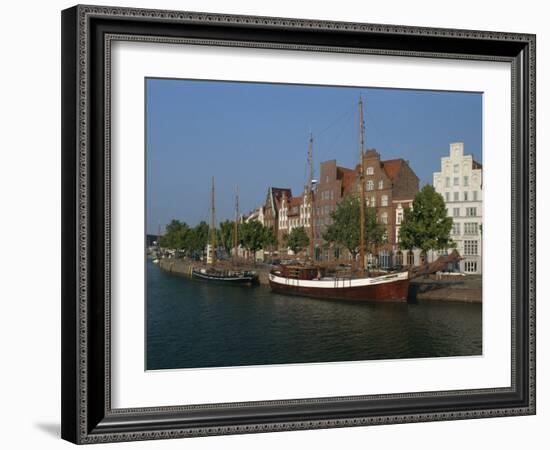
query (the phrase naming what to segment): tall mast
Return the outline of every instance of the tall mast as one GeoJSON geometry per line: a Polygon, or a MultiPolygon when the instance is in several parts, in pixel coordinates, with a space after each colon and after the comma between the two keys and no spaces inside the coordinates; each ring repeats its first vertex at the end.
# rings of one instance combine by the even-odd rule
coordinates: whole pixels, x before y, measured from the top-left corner
{"type": "Polygon", "coordinates": [[[360,234],[359,257],[359,267],[363,272],[365,268],[365,194],[364,171],[364,133],[363,110],[363,105],[362,98],[360,95],[359,106],[360,112],[359,116],[360,124],[360,166],[359,170],[360,190],[360,234]]]}
{"type": "Polygon", "coordinates": [[[236,186],[236,191],[235,212],[235,216],[234,231],[233,235],[234,239],[233,238],[234,250],[234,256],[237,257],[238,253],[238,230],[239,208],[239,195],[238,186],[236,186]]]}
{"type": "Polygon", "coordinates": [[[309,173],[308,186],[308,195],[310,214],[309,212],[310,232],[309,241],[310,247],[309,251],[311,259],[314,259],[314,215],[313,182],[313,137],[311,133],[310,134],[309,146],[308,155],[309,173]]]}
{"type": "Polygon", "coordinates": [[[156,238],[157,244],[157,250],[160,250],[160,246],[161,232],[161,227],[160,223],[158,223],[157,236],[157,240],[156,238]]]}
{"type": "Polygon", "coordinates": [[[207,264],[213,264],[215,260],[216,235],[216,229],[215,206],[215,190],[214,177],[212,177],[211,196],[211,218],[209,231],[210,235],[209,243],[210,245],[210,250],[207,254],[207,264]]]}

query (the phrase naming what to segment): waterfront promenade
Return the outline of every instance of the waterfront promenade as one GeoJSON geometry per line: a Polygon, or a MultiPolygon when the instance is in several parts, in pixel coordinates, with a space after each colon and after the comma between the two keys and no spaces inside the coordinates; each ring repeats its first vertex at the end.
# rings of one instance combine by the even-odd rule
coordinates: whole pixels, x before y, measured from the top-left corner
{"type": "MultiPolygon", "coordinates": [[[[439,279],[437,275],[429,275],[431,276],[422,277],[415,279],[411,282],[410,295],[410,299],[420,301],[425,300],[482,303],[482,285],[481,276],[477,275],[461,276],[449,276],[439,279]]],[[[190,276],[192,268],[202,265],[200,263],[184,259],[174,258],[164,258],[159,261],[159,265],[162,270],[181,276],[190,276]]],[[[255,265],[251,264],[243,266],[242,269],[255,270],[259,275],[259,282],[263,285],[268,285],[268,275],[271,267],[261,263],[255,265]]]]}

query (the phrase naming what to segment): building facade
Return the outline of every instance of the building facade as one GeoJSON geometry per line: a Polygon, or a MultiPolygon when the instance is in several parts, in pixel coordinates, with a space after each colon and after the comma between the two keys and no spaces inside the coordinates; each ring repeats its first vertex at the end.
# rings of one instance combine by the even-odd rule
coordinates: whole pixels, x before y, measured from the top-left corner
{"type": "Polygon", "coordinates": [[[292,193],[290,188],[285,188],[269,187],[268,190],[265,203],[262,208],[262,218],[261,223],[265,226],[273,229],[275,236],[279,236],[279,216],[281,208],[281,204],[283,197],[292,198],[292,193]]]}
{"type": "Polygon", "coordinates": [[[482,166],[479,162],[475,161],[472,155],[464,155],[464,144],[460,142],[450,143],[450,152],[449,156],[441,158],[441,171],[433,174],[434,189],[444,197],[448,215],[453,218],[453,225],[451,236],[459,253],[463,258],[459,263],[459,268],[461,272],[472,274],[482,274],[482,246],[483,216],[482,166]]]}
{"type": "Polygon", "coordinates": [[[331,214],[336,208],[338,203],[348,194],[352,191],[356,180],[356,172],[352,169],[337,166],[336,160],[331,160],[320,163],[319,178],[314,196],[314,236],[315,258],[318,260],[327,260],[338,259],[340,256],[340,249],[336,248],[331,249],[326,246],[323,236],[328,226],[332,224],[331,214]]]}
{"type": "MultiPolygon", "coordinates": [[[[367,256],[369,263],[379,264],[382,268],[391,266],[395,264],[419,264],[418,260],[402,253],[398,248],[399,230],[405,209],[412,206],[413,201],[419,189],[419,180],[407,161],[403,159],[381,160],[380,155],[375,149],[365,151],[363,162],[366,202],[368,207],[372,207],[376,209],[378,223],[383,224],[385,228],[385,243],[378,248],[378,261],[373,260],[377,257],[370,252],[367,256]]],[[[356,192],[361,188],[357,178],[356,192]]]]}
{"type": "MultiPolygon", "coordinates": [[[[273,229],[278,240],[278,246],[281,253],[289,252],[284,242],[284,236],[296,227],[304,227],[308,234],[314,233],[314,259],[325,261],[349,257],[348,252],[335,246],[328,246],[323,238],[325,231],[332,223],[331,213],[335,211],[341,200],[347,195],[358,195],[359,187],[358,166],[353,169],[338,166],[335,159],[320,163],[319,179],[312,194],[314,208],[312,212],[310,198],[305,190],[301,196],[293,196],[291,189],[269,187],[265,204],[257,211],[264,225],[273,229]],[[310,222],[313,218],[313,228],[310,222]]],[[[419,180],[405,159],[381,160],[380,155],[376,150],[367,150],[364,156],[366,202],[368,207],[376,208],[377,221],[385,226],[385,243],[375,250],[376,255],[367,254],[368,261],[383,267],[389,267],[395,264],[420,264],[420,252],[409,252],[405,255],[398,249],[399,230],[405,209],[410,207],[419,189],[419,180]]]]}

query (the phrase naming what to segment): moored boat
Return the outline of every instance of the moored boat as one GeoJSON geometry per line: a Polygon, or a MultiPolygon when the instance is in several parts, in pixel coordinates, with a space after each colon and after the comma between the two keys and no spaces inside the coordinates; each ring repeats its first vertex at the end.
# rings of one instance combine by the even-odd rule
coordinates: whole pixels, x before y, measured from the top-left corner
{"type": "Polygon", "coordinates": [[[192,271],[192,277],[197,279],[222,283],[239,285],[243,284],[244,285],[256,284],[258,281],[258,275],[255,271],[238,270],[220,270],[212,268],[204,269],[206,268],[194,269],[192,271]]]}
{"type": "MultiPolygon", "coordinates": [[[[252,285],[259,282],[259,276],[256,271],[236,268],[234,266],[224,267],[224,265],[216,265],[217,234],[216,227],[215,204],[215,191],[214,178],[212,178],[211,197],[211,216],[207,249],[206,267],[192,268],[190,273],[193,278],[204,281],[237,285],[252,285]]],[[[235,213],[234,243],[236,256],[237,252],[237,248],[238,244],[237,235],[238,230],[237,226],[238,212],[238,192],[237,190],[235,213]]]]}
{"type": "Polygon", "coordinates": [[[409,284],[409,271],[390,273],[372,277],[367,276],[353,277],[323,276],[322,272],[318,267],[281,266],[280,268],[272,270],[269,275],[269,284],[273,291],[282,294],[304,296],[324,299],[382,301],[403,302],[407,301],[409,284]]]}

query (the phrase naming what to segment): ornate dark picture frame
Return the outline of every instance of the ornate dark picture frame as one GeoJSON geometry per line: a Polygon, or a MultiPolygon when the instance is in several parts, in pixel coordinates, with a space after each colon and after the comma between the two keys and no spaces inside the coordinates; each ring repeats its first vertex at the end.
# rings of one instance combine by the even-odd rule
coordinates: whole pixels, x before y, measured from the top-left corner
{"type": "Polygon", "coordinates": [[[75,444],[351,426],[535,414],[535,35],[320,21],[89,6],[76,6],[62,12],[62,437],[75,444]],[[254,47],[329,52],[341,52],[510,62],[512,69],[512,301],[512,361],[511,386],[503,388],[324,398],[204,405],[192,405],[131,409],[111,408],[110,296],[110,45],[114,40],[140,40],[148,42],[254,47]]]}

